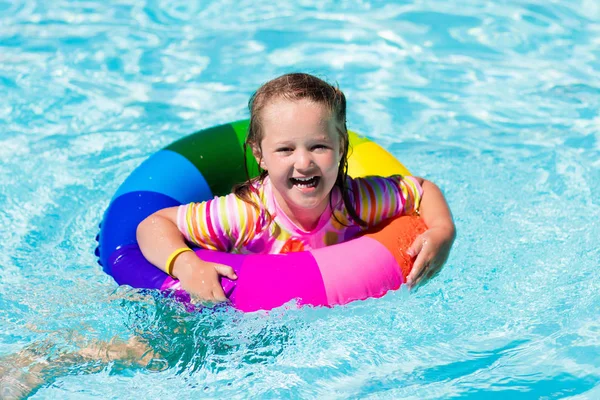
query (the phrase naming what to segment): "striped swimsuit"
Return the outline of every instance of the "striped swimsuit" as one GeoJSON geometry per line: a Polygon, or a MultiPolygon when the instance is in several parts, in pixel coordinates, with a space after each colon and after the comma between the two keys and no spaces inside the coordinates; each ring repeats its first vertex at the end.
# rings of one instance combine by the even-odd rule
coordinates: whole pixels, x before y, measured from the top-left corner
{"type": "MultiPolygon", "coordinates": [[[[353,221],[343,203],[340,191],[337,187],[333,188],[331,203],[334,207],[328,207],[313,230],[306,231],[295,225],[280,208],[274,196],[271,183],[268,176],[263,181],[254,183],[258,193],[251,193],[252,200],[258,207],[254,207],[232,194],[215,198],[205,202],[182,205],[178,208],[177,223],[178,227],[189,243],[208,249],[236,253],[261,253],[276,254],[320,248],[349,240],[365,229],[353,221]],[[269,224],[268,214],[273,218],[269,224]]],[[[394,176],[386,178],[373,176],[362,178],[348,178],[347,185],[354,208],[361,219],[371,227],[393,216],[417,213],[423,191],[417,180],[411,177],[394,176]]]]}

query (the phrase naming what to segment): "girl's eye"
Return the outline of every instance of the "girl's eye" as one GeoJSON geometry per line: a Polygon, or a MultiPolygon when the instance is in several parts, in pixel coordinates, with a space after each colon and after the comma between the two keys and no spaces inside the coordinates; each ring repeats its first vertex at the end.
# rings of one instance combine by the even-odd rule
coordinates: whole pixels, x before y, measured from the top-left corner
{"type": "Polygon", "coordinates": [[[320,144],[321,145],[317,145],[313,146],[313,150],[320,150],[327,149],[328,147],[328,146],[320,144]]]}
{"type": "Polygon", "coordinates": [[[283,153],[288,153],[292,151],[292,149],[288,147],[281,147],[283,148],[279,148],[275,151],[283,153]]]}

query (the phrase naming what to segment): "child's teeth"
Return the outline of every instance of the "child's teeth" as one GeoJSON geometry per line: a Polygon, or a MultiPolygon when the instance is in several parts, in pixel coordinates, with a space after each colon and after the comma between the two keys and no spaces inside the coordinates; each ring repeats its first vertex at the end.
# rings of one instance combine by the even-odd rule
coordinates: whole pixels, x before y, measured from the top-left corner
{"type": "Polygon", "coordinates": [[[317,185],[318,179],[317,177],[313,176],[314,177],[304,178],[292,178],[292,179],[297,186],[302,187],[312,187],[317,185]]]}

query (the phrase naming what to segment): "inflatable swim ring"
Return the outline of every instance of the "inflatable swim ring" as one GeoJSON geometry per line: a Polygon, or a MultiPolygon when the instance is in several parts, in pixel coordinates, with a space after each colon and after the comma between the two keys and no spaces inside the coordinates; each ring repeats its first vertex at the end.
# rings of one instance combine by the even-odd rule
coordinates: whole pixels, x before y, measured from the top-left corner
{"type": "MultiPolygon", "coordinates": [[[[183,138],[152,155],[130,174],[112,198],[101,223],[96,254],[105,272],[113,277],[119,285],[163,290],[180,288],[179,282],[152,265],[143,256],[136,242],[136,228],[141,221],[157,210],[194,201],[201,201],[229,193],[234,184],[246,180],[243,146],[249,121],[243,120],[203,130],[183,138]]],[[[239,277],[235,282],[222,277],[222,285],[233,306],[243,311],[268,310],[297,298],[300,305],[331,306],[384,295],[387,291],[397,289],[404,282],[412,266],[412,260],[404,253],[417,235],[426,229],[420,218],[404,216],[389,221],[359,237],[343,243],[315,250],[275,255],[257,254],[252,255],[230,254],[200,249],[196,250],[197,255],[204,260],[230,265],[239,277]]],[[[348,161],[350,176],[409,174],[408,170],[389,153],[375,143],[350,131],[351,154],[348,161]]],[[[249,153],[247,159],[251,176],[259,173],[254,158],[249,153]]]]}

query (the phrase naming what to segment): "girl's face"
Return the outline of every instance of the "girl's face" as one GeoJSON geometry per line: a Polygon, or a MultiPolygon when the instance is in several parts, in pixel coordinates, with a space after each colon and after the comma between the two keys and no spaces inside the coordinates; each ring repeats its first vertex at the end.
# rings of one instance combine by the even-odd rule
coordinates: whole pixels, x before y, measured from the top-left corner
{"type": "Polygon", "coordinates": [[[252,149],[261,167],[268,172],[278,204],[290,219],[305,230],[309,230],[315,227],[322,213],[326,210],[329,200],[329,195],[335,183],[342,154],[341,142],[336,122],[325,105],[303,99],[296,101],[277,99],[265,106],[262,111],[262,124],[263,138],[259,148],[252,149]]]}

